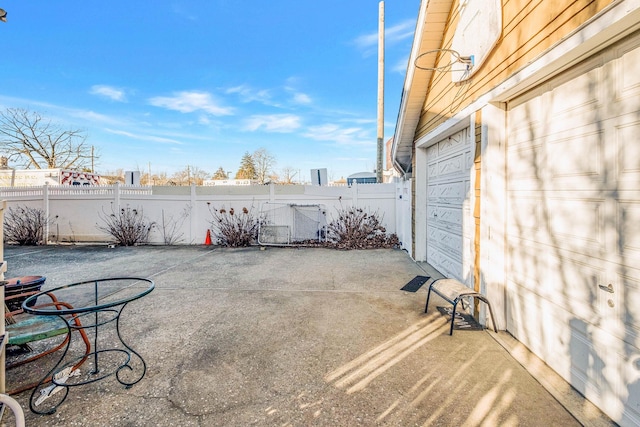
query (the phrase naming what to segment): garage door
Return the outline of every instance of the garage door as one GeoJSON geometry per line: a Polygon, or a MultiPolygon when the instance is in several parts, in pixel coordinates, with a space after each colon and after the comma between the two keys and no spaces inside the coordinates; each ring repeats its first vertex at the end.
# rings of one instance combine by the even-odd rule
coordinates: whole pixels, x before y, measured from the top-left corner
{"type": "Polygon", "coordinates": [[[507,257],[507,329],[611,417],[624,425],[640,425],[640,44],[636,35],[508,104],[507,191],[507,257]]]}
{"type": "Polygon", "coordinates": [[[428,174],[427,223],[427,261],[445,276],[467,281],[470,269],[470,239],[468,235],[473,230],[468,220],[470,213],[470,204],[469,200],[471,171],[473,166],[472,147],[468,128],[452,135],[427,149],[428,174]]]}

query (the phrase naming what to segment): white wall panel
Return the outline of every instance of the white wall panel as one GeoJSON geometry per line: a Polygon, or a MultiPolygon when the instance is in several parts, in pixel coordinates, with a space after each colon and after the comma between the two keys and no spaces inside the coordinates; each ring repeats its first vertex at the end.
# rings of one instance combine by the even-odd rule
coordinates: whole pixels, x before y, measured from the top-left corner
{"type": "Polygon", "coordinates": [[[640,101],[640,35],[586,61],[509,104],[507,155],[507,329],[610,416],[629,425],[640,425],[640,396],[631,394],[640,387],[640,288],[640,101]]]}

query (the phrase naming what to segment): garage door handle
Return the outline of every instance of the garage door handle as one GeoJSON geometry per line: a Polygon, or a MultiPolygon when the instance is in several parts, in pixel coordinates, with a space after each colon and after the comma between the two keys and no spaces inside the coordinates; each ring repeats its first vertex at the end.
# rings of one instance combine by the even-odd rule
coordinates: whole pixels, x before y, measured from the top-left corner
{"type": "Polygon", "coordinates": [[[606,286],[604,285],[599,285],[599,288],[604,291],[610,293],[614,293],[613,286],[610,284],[606,286]]]}

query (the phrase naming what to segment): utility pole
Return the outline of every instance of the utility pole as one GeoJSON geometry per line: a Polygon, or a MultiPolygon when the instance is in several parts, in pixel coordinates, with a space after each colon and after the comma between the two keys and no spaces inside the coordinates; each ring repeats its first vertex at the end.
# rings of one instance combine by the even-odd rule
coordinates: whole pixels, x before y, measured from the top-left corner
{"type": "Polygon", "coordinates": [[[384,142],[384,1],[380,1],[379,6],[379,28],[378,51],[378,91],[377,114],[377,155],[376,180],[379,184],[383,182],[383,164],[384,142]]]}

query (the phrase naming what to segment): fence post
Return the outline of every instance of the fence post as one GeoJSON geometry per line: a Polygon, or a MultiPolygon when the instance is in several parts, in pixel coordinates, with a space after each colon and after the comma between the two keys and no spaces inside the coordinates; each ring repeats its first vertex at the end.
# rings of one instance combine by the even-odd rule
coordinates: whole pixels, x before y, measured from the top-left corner
{"type": "Polygon", "coordinates": [[[190,189],[190,205],[192,206],[192,210],[193,214],[190,217],[190,242],[192,245],[195,241],[197,234],[196,228],[198,221],[198,210],[196,206],[196,184],[191,184],[190,189]]]}
{"type": "Polygon", "coordinates": [[[358,183],[354,180],[352,183],[351,187],[352,197],[352,202],[353,206],[357,208],[358,206],[358,183]]]}
{"type": "Polygon", "coordinates": [[[44,219],[45,217],[45,227],[44,244],[47,245],[49,240],[50,227],[50,223],[49,219],[50,215],[49,190],[49,186],[46,182],[43,188],[43,201],[45,214],[44,219]]]}
{"type": "Polygon", "coordinates": [[[115,212],[119,212],[120,210],[120,196],[121,198],[120,189],[120,182],[116,182],[115,184],[114,191],[115,212]]]}
{"type": "Polygon", "coordinates": [[[270,184],[269,182],[269,200],[271,203],[275,203],[275,185],[272,181],[270,184]]]}

